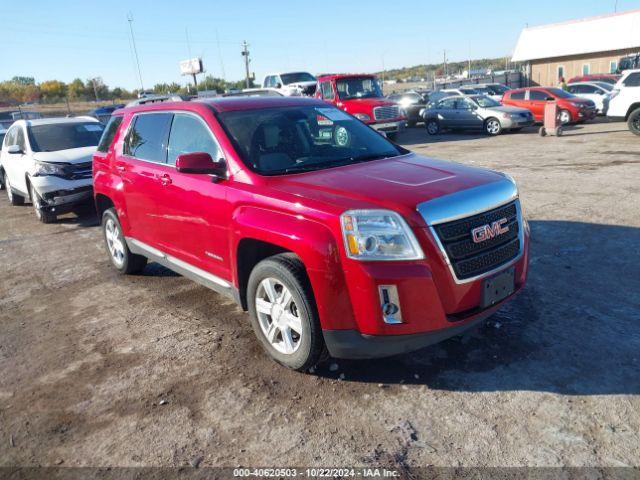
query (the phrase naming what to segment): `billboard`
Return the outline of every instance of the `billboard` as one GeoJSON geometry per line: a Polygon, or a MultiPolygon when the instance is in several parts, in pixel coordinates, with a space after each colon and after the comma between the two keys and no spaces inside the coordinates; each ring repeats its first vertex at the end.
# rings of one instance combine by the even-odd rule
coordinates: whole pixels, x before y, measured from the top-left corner
{"type": "Polygon", "coordinates": [[[198,74],[203,72],[203,66],[201,58],[194,58],[186,60],[179,62],[180,69],[181,75],[191,75],[198,74]]]}

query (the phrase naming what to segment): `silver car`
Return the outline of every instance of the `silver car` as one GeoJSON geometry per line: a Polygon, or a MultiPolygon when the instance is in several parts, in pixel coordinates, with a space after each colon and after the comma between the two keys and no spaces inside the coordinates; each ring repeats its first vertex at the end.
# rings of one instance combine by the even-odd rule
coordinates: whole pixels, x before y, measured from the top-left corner
{"type": "Polygon", "coordinates": [[[498,102],[484,95],[461,95],[444,98],[423,112],[426,130],[430,135],[434,135],[445,129],[460,130],[482,130],[490,135],[497,135],[506,130],[517,131],[524,127],[533,125],[535,119],[529,110],[510,106],[504,106],[498,102]]]}

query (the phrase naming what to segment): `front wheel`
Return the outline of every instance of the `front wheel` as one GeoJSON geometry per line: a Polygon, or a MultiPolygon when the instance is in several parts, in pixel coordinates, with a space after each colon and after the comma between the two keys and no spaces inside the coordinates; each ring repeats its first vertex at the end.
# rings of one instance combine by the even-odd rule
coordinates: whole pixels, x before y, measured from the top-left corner
{"type": "Polygon", "coordinates": [[[562,109],[564,110],[560,110],[558,114],[558,118],[559,122],[563,125],[569,124],[572,120],[571,113],[567,110],[562,109]]]}
{"type": "Polygon", "coordinates": [[[485,125],[485,132],[490,135],[493,136],[499,135],[502,131],[502,127],[499,121],[495,118],[490,118],[486,120],[485,125]]]}
{"type": "Polygon", "coordinates": [[[281,254],[266,259],[257,264],[251,273],[247,288],[247,303],[254,331],[266,352],[279,363],[295,370],[304,371],[316,365],[322,358],[325,348],[312,290],[302,262],[294,254],[281,254]]]}
{"type": "Polygon", "coordinates": [[[114,209],[110,208],[105,211],[102,218],[102,227],[108,254],[112,264],[120,274],[134,274],[143,270],[147,262],[147,258],[143,256],[132,253],[127,246],[118,217],[114,209]]]}
{"type": "Polygon", "coordinates": [[[636,135],[640,135],[640,108],[638,108],[631,113],[628,118],[628,127],[630,131],[636,135]]]}
{"type": "Polygon", "coordinates": [[[39,221],[46,224],[55,222],[57,220],[57,216],[45,209],[47,207],[43,207],[41,198],[38,194],[33,185],[31,183],[30,188],[30,193],[31,201],[35,211],[37,217],[39,221]]]}
{"type": "Polygon", "coordinates": [[[435,135],[439,133],[440,131],[440,125],[438,121],[434,119],[430,119],[426,121],[425,126],[426,130],[429,135],[435,135]]]}

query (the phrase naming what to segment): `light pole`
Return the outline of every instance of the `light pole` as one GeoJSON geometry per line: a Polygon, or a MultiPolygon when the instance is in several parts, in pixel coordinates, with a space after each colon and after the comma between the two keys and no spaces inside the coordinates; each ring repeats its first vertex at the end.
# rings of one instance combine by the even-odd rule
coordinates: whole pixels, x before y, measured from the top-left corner
{"type": "Polygon", "coordinates": [[[132,42],[137,68],[141,89],[142,92],[144,89],[141,72],[140,64],[136,46],[134,33],[132,27],[133,17],[131,11],[127,15],[127,19],[129,23],[130,31],[132,42]]]}

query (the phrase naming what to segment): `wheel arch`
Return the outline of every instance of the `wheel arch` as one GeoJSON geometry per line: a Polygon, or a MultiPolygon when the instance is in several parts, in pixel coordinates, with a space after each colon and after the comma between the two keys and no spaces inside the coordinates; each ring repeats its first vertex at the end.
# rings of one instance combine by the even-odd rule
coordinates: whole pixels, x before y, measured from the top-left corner
{"type": "Polygon", "coordinates": [[[100,220],[105,211],[110,208],[114,208],[115,205],[111,198],[106,195],[102,193],[97,193],[94,198],[95,202],[96,211],[100,220]]]}
{"type": "Polygon", "coordinates": [[[640,109],[640,102],[636,102],[632,104],[631,104],[628,109],[625,115],[625,122],[635,110],[640,109]]]}

